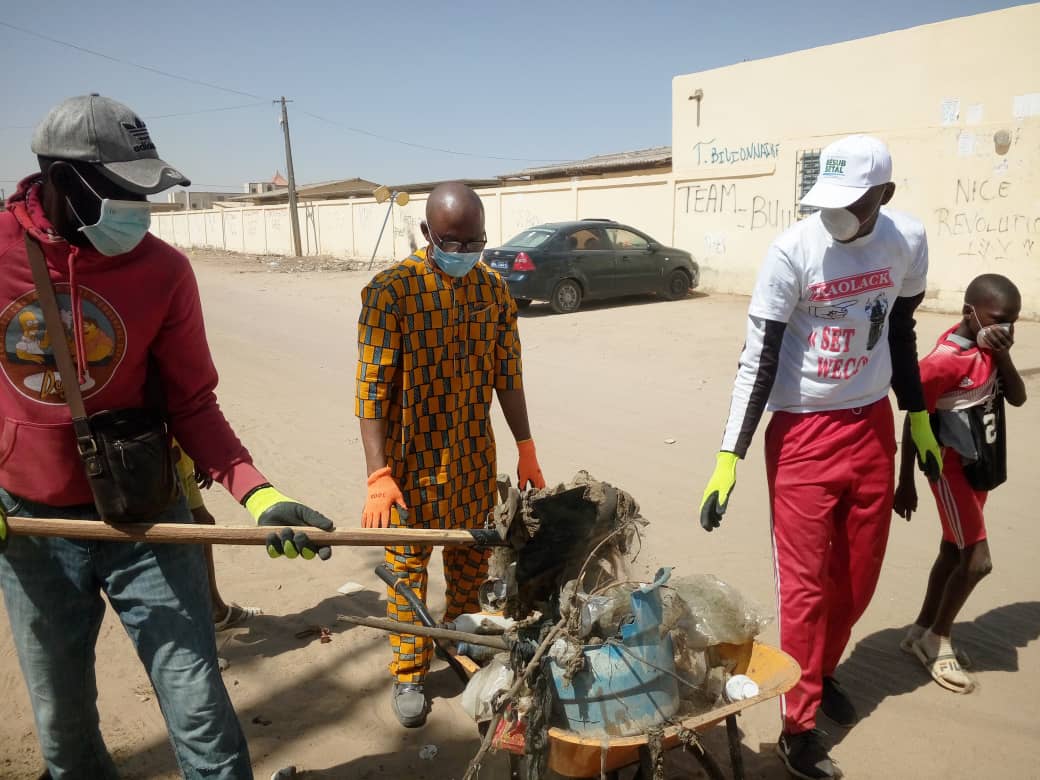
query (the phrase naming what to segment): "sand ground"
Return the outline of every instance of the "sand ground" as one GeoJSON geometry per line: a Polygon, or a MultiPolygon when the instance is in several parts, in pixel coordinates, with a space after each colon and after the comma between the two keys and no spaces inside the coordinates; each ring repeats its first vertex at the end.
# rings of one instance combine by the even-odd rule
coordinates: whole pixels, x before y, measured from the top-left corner
{"type": "MultiPolygon", "coordinates": [[[[549,481],[565,481],[581,468],[634,494],[652,524],[636,567],[640,573],[671,564],[680,573],[713,572],[771,610],[774,600],[761,434],[739,472],[739,482],[722,529],[708,536],[697,525],[695,508],[714,461],[742,337],[747,299],[697,294],[674,304],[648,298],[588,307],[571,316],[556,316],[537,304],[521,317],[527,395],[541,463],[549,481]]],[[[871,607],[856,628],[839,673],[864,718],[849,732],[820,720],[835,745],[833,753],[849,778],[1040,777],[1035,757],[1040,748],[1040,588],[1035,558],[1040,542],[1035,444],[1040,430],[1040,323],[1022,323],[1014,353],[1034,399],[1022,409],[1010,409],[1010,482],[992,494],[987,512],[995,569],[967,605],[954,634],[973,658],[980,687],[968,697],[944,692],[896,644],[915,615],[940,534],[936,509],[920,480],[921,510],[909,524],[895,517],[882,578],[871,607]]],[[[404,732],[389,711],[388,644],[380,632],[335,623],[337,612],[380,609],[383,592],[371,569],[382,558],[379,550],[338,548],[330,562],[272,561],[256,548],[223,547],[217,550],[218,578],[225,598],[264,608],[266,614],[217,638],[229,666],[224,677],[248,737],[258,778],[293,763],[315,778],[460,778],[477,746],[476,729],[460,708],[460,685],[440,661],[428,680],[435,707],[426,728],[404,732]],[[295,636],[313,625],[331,627],[331,643],[295,636]],[[440,750],[432,761],[420,759],[419,750],[430,743],[440,750]],[[349,597],[336,592],[348,580],[364,588],[349,597]]],[[[322,509],[344,527],[358,524],[364,496],[363,459],[352,407],[359,293],[370,274],[319,264],[311,271],[235,256],[197,254],[194,259],[205,305],[210,344],[221,373],[221,405],[262,469],[279,488],[322,509]]],[[[109,612],[98,640],[98,672],[103,731],[122,773],[129,778],[178,777],[159,708],[127,637],[109,612]]],[[[42,764],[6,618],[0,624],[0,778],[34,778],[42,764]]],[[[772,748],[778,729],[778,706],[767,702],[740,717],[748,778],[784,778],[772,748]]],[[[206,499],[221,524],[246,524],[249,517],[217,488],[206,499]]],[[[517,453],[496,407],[500,470],[514,471],[517,453]]],[[[927,347],[954,317],[924,313],[918,317],[920,340],[927,347]]],[[[676,752],[668,756],[669,777],[699,777],[695,763],[676,752]]],[[[440,568],[435,555],[431,606],[440,608],[440,568]]],[[[726,758],[722,729],[706,740],[726,758]]],[[[502,777],[502,762],[495,762],[483,776],[502,777]]],[[[775,624],[762,639],[776,642],[775,624]]]]}

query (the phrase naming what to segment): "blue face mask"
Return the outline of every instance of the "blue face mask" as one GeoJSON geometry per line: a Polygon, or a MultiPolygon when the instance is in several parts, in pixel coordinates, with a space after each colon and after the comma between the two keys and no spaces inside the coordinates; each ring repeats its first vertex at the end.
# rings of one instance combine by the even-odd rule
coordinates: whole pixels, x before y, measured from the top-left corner
{"type": "Polygon", "coordinates": [[[473,269],[480,258],[482,252],[452,253],[446,252],[433,243],[433,258],[438,267],[448,275],[455,278],[462,278],[473,269]]]}
{"type": "Polygon", "coordinates": [[[99,219],[94,225],[86,225],[76,212],[70,200],[66,199],[75,216],[84,225],[78,230],[84,234],[99,253],[108,256],[117,256],[133,250],[144,238],[150,228],[150,204],[145,201],[132,201],[101,198],[80,175],[81,182],[100,200],[101,205],[99,219]]]}

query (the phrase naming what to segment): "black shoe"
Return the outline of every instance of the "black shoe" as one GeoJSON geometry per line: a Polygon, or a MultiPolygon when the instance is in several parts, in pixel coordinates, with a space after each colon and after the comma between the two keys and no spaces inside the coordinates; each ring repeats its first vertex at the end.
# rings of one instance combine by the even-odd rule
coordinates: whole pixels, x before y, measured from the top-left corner
{"type": "Polygon", "coordinates": [[[821,732],[814,729],[796,734],[782,733],[777,744],[777,753],[792,776],[806,780],[828,780],[841,777],[821,740],[821,732]]]}
{"type": "Polygon", "coordinates": [[[824,714],[832,721],[841,727],[850,727],[858,723],[859,717],[849,697],[839,683],[832,677],[823,677],[823,685],[821,707],[824,714]]]}

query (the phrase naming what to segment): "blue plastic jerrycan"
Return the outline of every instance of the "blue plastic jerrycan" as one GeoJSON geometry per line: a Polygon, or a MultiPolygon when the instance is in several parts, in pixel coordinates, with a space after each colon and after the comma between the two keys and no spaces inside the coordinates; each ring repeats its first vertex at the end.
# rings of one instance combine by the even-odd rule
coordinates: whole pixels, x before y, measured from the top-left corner
{"type": "Polygon", "coordinates": [[[630,596],[634,620],[621,626],[621,639],[610,640],[601,645],[587,645],[582,648],[586,667],[567,684],[563,679],[564,668],[551,658],[548,663],[554,685],[556,705],[554,725],[590,735],[629,736],[642,733],[676,715],[680,701],[675,673],[673,644],[669,635],[661,636],[662,606],[659,588],[669,580],[671,568],[658,569],[653,583],[637,588],[630,596]]]}

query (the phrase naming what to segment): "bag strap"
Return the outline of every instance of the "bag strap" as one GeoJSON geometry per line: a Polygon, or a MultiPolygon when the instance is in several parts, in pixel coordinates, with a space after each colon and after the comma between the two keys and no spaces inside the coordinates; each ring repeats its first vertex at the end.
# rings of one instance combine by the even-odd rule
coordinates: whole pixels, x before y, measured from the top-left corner
{"type": "Polygon", "coordinates": [[[25,244],[52,351],[55,357],[61,379],[61,387],[72,416],[72,421],[77,441],[77,447],[87,469],[88,476],[96,476],[103,471],[98,455],[97,445],[89,425],[78,379],[78,373],[69,350],[54,289],[50,277],[42,249],[36,240],[25,233],[25,244]]]}

